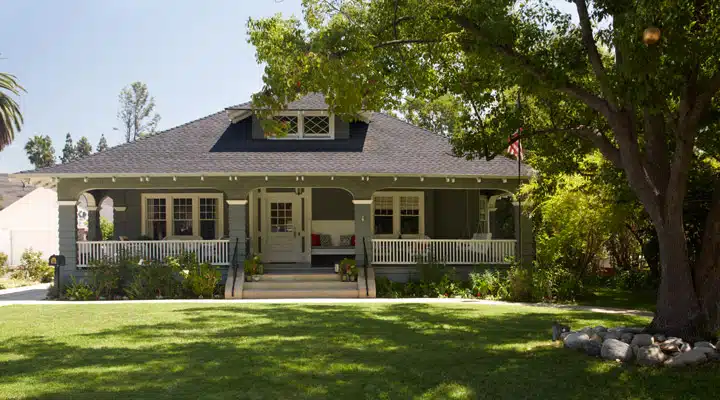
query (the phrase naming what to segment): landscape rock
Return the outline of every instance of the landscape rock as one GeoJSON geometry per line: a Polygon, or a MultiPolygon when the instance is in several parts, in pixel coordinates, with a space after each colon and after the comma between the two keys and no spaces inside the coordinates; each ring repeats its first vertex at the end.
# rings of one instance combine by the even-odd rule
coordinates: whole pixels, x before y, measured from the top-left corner
{"type": "Polygon", "coordinates": [[[606,339],[603,343],[601,350],[601,358],[609,360],[619,360],[624,362],[631,361],[633,356],[632,350],[629,344],[623,342],[615,339],[606,339]]]}
{"type": "Polygon", "coordinates": [[[553,341],[564,339],[562,336],[562,333],[566,333],[571,331],[570,327],[566,325],[559,324],[558,322],[553,322],[552,329],[552,337],[553,341]]]}
{"type": "Polygon", "coordinates": [[[593,340],[589,340],[583,344],[583,346],[585,353],[589,356],[595,357],[599,357],[601,355],[602,343],[593,340]]]}
{"type": "Polygon", "coordinates": [[[653,336],[649,334],[637,334],[632,337],[631,345],[636,345],[640,347],[644,347],[649,346],[653,344],[653,336]]]}
{"type": "Polygon", "coordinates": [[[636,355],[636,359],[638,364],[645,365],[658,365],[663,363],[667,359],[667,355],[661,350],[659,346],[655,345],[645,347],[641,347],[638,351],[636,355]]]}
{"type": "Polygon", "coordinates": [[[595,334],[603,340],[605,340],[606,337],[608,333],[607,331],[599,331],[595,334]]]}
{"type": "Polygon", "coordinates": [[[606,340],[611,339],[619,340],[620,338],[620,334],[615,331],[609,330],[605,335],[604,339],[606,340]]]}
{"type": "Polygon", "coordinates": [[[585,343],[590,341],[590,337],[586,333],[578,332],[572,332],[568,336],[564,338],[564,346],[568,348],[575,349],[582,349],[584,344],[585,343]]]}
{"type": "Polygon", "coordinates": [[[680,354],[666,361],[665,364],[672,367],[677,367],[689,365],[694,365],[702,363],[707,361],[707,355],[701,350],[693,350],[680,354]]]}
{"type": "Polygon", "coordinates": [[[596,326],[594,329],[596,333],[601,332],[606,332],[609,330],[606,327],[602,326],[596,326]]]}
{"type": "Polygon", "coordinates": [[[670,343],[666,341],[667,342],[660,343],[659,348],[663,351],[667,352],[668,353],[675,353],[680,351],[680,347],[675,343],[670,343]]]}
{"type": "Polygon", "coordinates": [[[666,336],[662,334],[654,334],[653,337],[656,343],[661,343],[665,341],[666,340],[666,336]]]}
{"type": "Polygon", "coordinates": [[[563,340],[569,335],[573,332],[562,332],[560,335],[560,339],[563,340]]]}
{"type": "Polygon", "coordinates": [[[632,341],[634,334],[632,333],[627,332],[622,334],[620,340],[625,343],[630,344],[632,341]]]}
{"type": "Polygon", "coordinates": [[[692,346],[688,343],[683,343],[680,348],[680,352],[684,352],[682,353],[688,352],[692,350],[692,346]]]}
{"type": "Polygon", "coordinates": [[[702,352],[707,355],[714,354],[716,353],[716,350],[712,348],[706,347],[697,347],[697,346],[691,351],[702,352]]]}
{"type": "Polygon", "coordinates": [[[695,348],[707,348],[716,349],[716,345],[715,347],[712,343],[705,341],[699,341],[701,342],[696,342],[694,345],[695,348]]]}
{"type": "Polygon", "coordinates": [[[597,333],[590,336],[590,340],[602,344],[603,340],[603,338],[598,334],[600,333],[597,333]]]}

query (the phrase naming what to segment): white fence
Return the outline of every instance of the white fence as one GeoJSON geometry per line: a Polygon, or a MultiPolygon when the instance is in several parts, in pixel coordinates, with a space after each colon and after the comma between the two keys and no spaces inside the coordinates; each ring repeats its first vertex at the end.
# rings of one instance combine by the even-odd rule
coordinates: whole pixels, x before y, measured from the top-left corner
{"type": "Polygon", "coordinates": [[[464,265],[489,264],[508,264],[507,258],[515,255],[516,240],[477,240],[455,239],[372,239],[372,255],[371,259],[373,264],[390,264],[397,265],[433,261],[447,264],[464,265]]]}
{"type": "Polygon", "coordinates": [[[77,242],[78,267],[87,267],[91,261],[103,259],[116,260],[120,257],[127,256],[138,257],[144,260],[162,260],[170,256],[178,256],[186,252],[194,252],[199,262],[215,265],[230,265],[232,256],[230,249],[229,240],[167,240],[165,241],[81,241],[77,242]]]}
{"type": "Polygon", "coordinates": [[[32,248],[33,250],[42,252],[43,258],[47,259],[50,255],[58,253],[58,234],[57,230],[20,230],[0,229],[0,252],[5,253],[8,257],[8,265],[15,266],[20,264],[22,253],[26,250],[32,248]]]}

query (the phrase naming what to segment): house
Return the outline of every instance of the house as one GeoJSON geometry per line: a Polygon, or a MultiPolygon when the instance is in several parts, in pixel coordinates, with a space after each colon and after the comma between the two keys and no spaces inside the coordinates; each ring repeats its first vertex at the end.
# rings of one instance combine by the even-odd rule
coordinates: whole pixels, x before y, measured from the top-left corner
{"type": "MultiPolygon", "coordinates": [[[[226,266],[248,254],[259,254],[266,265],[266,274],[282,267],[319,271],[345,257],[355,258],[359,266],[369,266],[368,274],[407,280],[418,260],[433,259],[468,270],[477,264],[505,264],[508,257],[516,255],[520,239],[525,260],[533,255],[530,220],[518,215],[511,198],[518,185],[517,161],[500,156],[490,160],[470,160],[454,157],[447,139],[383,113],[364,113],[353,123],[330,113],[322,95],[313,93],[288,104],[276,117],[287,124],[289,131],[284,137],[267,136],[248,102],[151,136],[69,163],[16,174],[19,179],[56,187],[59,197],[60,251],[67,259],[60,278],[79,277],[92,259],[110,256],[125,248],[143,252],[147,258],[160,258],[186,250],[195,251],[201,261],[226,266]],[[74,210],[80,196],[113,199],[116,241],[101,242],[99,238],[97,218],[90,210],[89,241],[77,241],[74,210]],[[499,227],[509,219],[524,228],[501,234],[499,227]],[[521,239],[511,232],[522,231],[521,239]]],[[[269,291],[262,293],[245,290],[245,297],[276,296],[269,291]]],[[[520,179],[527,179],[531,170],[523,165],[520,179]]],[[[372,295],[368,285],[353,295],[372,295]]],[[[233,268],[228,268],[227,281],[236,281],[233,268]]],[[[296,295],[324,295],[305,291],[296,295]]]]}
{"type": "Polygon", "coordinates": [[[29,248],[42,252],[45,257],[58,252],[58,214],[57,195],[55,191],[47,188],[30,185],[20,181],[10,181],[8,174],[0,174],[0,251],[8,256],[8,265],[20,265],[22,253],[29,248]]]}

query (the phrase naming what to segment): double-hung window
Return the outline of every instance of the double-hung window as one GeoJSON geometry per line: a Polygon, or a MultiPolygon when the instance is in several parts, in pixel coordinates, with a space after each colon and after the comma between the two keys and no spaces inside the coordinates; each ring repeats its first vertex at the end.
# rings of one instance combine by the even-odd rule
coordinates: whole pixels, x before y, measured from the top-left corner
{"type": "Polygon", "coordinates": [[[409,238],[420,238],[424,236],[424,197],[423,192],[382,192],[374,195],[372,208],[373,212],[373,232],[376,237],[409,238]]]}
{"type": "Polygon", "coordinates": [[[223,195],[215,193],[195,193],[191,194],[142,194],[142,234],[154,240],[190,237],[207,240],[218,239],[223,236],[223,209],[222,205],[223,195]]]}
{"type": "Polygon", "coordinates": [[[333,115],[325,111],[292,111],[290,112],[283,112],[274,117],[275,121],[281,124],[283,135],[269,135],[268,138],[273,139],[334,139],[334,119],[333,115]]]}

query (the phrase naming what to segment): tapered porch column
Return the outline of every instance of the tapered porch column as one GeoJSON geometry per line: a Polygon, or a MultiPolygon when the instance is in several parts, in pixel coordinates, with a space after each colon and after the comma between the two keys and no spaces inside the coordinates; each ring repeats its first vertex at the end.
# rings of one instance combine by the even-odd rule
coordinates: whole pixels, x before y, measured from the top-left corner
{"type": "Polygon", "coordinates": [[[113,227],[114,229],[113,240],[117,240],[120,236],[126,237],[130,240],[134,240],[137,238],[130,238],[129,235],[127,225],[127,206],[123,205],[113,205],[113,227]]]}
{"type": "Polygon", "coordinates": [[[76,218],[77,214],[76,204],[77,200],[60,200],[58,203],[58,225],[59,253],[65,257],[66,266],[60,266],[60,282],[55,282],[55,285],[62,290],[70,281],[70,277],[74,272],[77,262],[77,248],[76,244],[77,240],[77,222],[76,218]]]}
{"type": "Polygon", "coordinates": [[[532,205],[528,203],[523,203],[520,207],[518,203],[513,201],[515,221],[515,238],[517,241],[516,254],[516,258],[522,261],[522,266],[530,266],[534,258],[535,254],[533,236],[533,225],[531,219],[524,210],[529,209],[532,205]],[[522,248],[522,254],[520,254],[520,248],[522,248]],[[520,212],[522,207],[523,213],[520,212]]]}
{"type": "Polygon", "coordinates": [[[238,259],[242,261],[245,257],[247,231],[246,233],[247,215],[247,208],[248,200],[244,199],[227,199],[228,209],[228,223],[229,225],[228,234],[230,241],[230,251],[232,256],[237,241],[238,251],[238,259]]]}
{"type": "MultiPolygon", "coordinates": [[[[356,247],[355,246],[356,260],[356,264],[361,267],[365,262],[365,251],[367,249],[368,257],[371,257],[372,246],[371,239],[372,235],[371,228],[371,215],[372,199],[354,199],[353,202],[354,206],[356,247]],[[364,243],[365,241],[366,249],[364,248],[364,243]]],[[[368,260],[368,265],[370,261],[368,260]]]]}
{"type": "Polygon", "coordinates": [[[99,206],[87,206],[88,216],[88,234],[87,241],[97,241],[102,240],[102,236],[100,228],[99,211],[99,206]]]}

